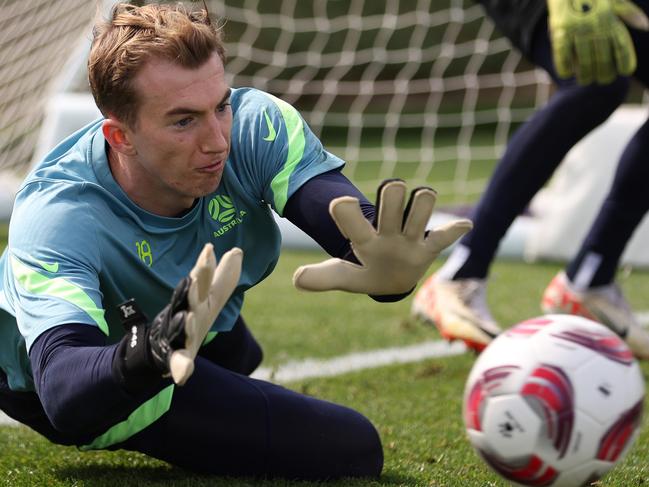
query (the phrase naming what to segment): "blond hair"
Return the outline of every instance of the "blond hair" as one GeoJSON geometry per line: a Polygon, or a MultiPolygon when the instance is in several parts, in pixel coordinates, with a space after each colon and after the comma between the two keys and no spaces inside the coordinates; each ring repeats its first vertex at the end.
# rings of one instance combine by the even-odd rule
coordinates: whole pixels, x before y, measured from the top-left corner
{"type": "Polygon", "coordinates": [[[119,2],[113,9],[110,19],[97,22],[93,31],[93,40],[88,63],[89,84],[95,101],[104,116],[112,116],[132,127],[135,125],[139,101],[133,82],[134,78],[145,63],[153,58],[171,61],[189,69],[199,67],[216,52],[225,63],[225,53],[220,30],[213,25],[206,9],[192,11],[181,4],[171,5],[152,4],[139,7],[119,2]]]}

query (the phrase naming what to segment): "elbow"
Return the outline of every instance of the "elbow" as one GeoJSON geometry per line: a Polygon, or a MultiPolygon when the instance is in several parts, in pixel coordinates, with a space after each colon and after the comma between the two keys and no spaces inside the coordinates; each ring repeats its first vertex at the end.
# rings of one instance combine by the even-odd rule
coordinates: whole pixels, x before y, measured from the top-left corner
{"type": "Polygon", "coordinates": [[[60,396],[54,391],[41,390],[40,394],[41,402],[46,415],[54,429],[61,434],[63,438],[70,442],[77,442],[74,440],[78,438],[87,437],[91,432],[92,428],[92,424],[86,416],[73,399],[60,396]]]}

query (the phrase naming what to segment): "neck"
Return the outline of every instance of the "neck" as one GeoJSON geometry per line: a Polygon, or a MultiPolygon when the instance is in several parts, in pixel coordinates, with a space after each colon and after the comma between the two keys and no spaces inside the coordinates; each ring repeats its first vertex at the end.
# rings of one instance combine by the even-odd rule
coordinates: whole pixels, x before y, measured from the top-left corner
{"type": "Polygon", "coordinates": [[[149,175],[143,170],[138,171],[137,168],[141,168],[137,161],[130,157],[114,150],[108,145],[107,150],[107,156],[110,170],[117,183],[134,203],[141,208],[149,212],[160,216],[171,217],[181,216],[191,208],[195,200],[190,198],[179,195],[175,198],[170,193],[170,189],[162,186],[159,181],[149,175]]]}

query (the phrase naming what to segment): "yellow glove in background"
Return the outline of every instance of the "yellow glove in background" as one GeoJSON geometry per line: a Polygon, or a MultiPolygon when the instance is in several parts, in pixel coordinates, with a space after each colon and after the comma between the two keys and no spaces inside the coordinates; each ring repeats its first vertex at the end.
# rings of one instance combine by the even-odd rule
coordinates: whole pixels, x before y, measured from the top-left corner
{"type": "Polygon", "coordinates": [[[619,75],[630,75],[635,71],[637,63],[635,49],[630,35],[625,23],[631,27],[643,30],[649,30],[649,20],[641,9],[628,0],[547,0],[549,15],[549,27],[555,67],[560,78],[568,78],[574,75],[578,83],[584,85],[593,83],[604,84],[610,83],[619,75]]]}

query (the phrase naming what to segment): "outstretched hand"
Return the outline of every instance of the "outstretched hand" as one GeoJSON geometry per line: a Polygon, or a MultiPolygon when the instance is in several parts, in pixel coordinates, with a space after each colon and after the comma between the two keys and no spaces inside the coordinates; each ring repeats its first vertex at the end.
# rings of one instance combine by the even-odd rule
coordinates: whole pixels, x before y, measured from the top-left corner
{"type": "Polygon", "coordinates": [[[434,207],[437,195],[431,188],[423,187],[414,189],[406,206],[406,184],[400,180],[386,180],[379,186],[376,207],[377,215],[376,228],[364,217],[357,198],[345,196],[332,200],[329,209],[331,215],[342,234],[350,240],[352,249],[360,264],[335,258],[329,259],[317,264],[302,266],[295,271],[293,278],[294,285],[299,289],[310,291],[340,290],[377,296],[402,294],[411,291],[439,253],[472,228],[472,222],[466,219],[454,220],[427,233],[425,229],[434,207]]]}
{"type": "Polygon", "coordinates": [[[184,348],[173,351],[169,360],[169,369],[174,382],[179,385],[183,385],[194,371],[194,360],[203,341],[219,313],[234,290],[239,280],[243,253],[240,248],[234,248],[225,253],[217,265],[212,244],[206,244],[189,275],[191,281],[187,292],[188,310],[185,320],[185,341],[184,348]]]}

